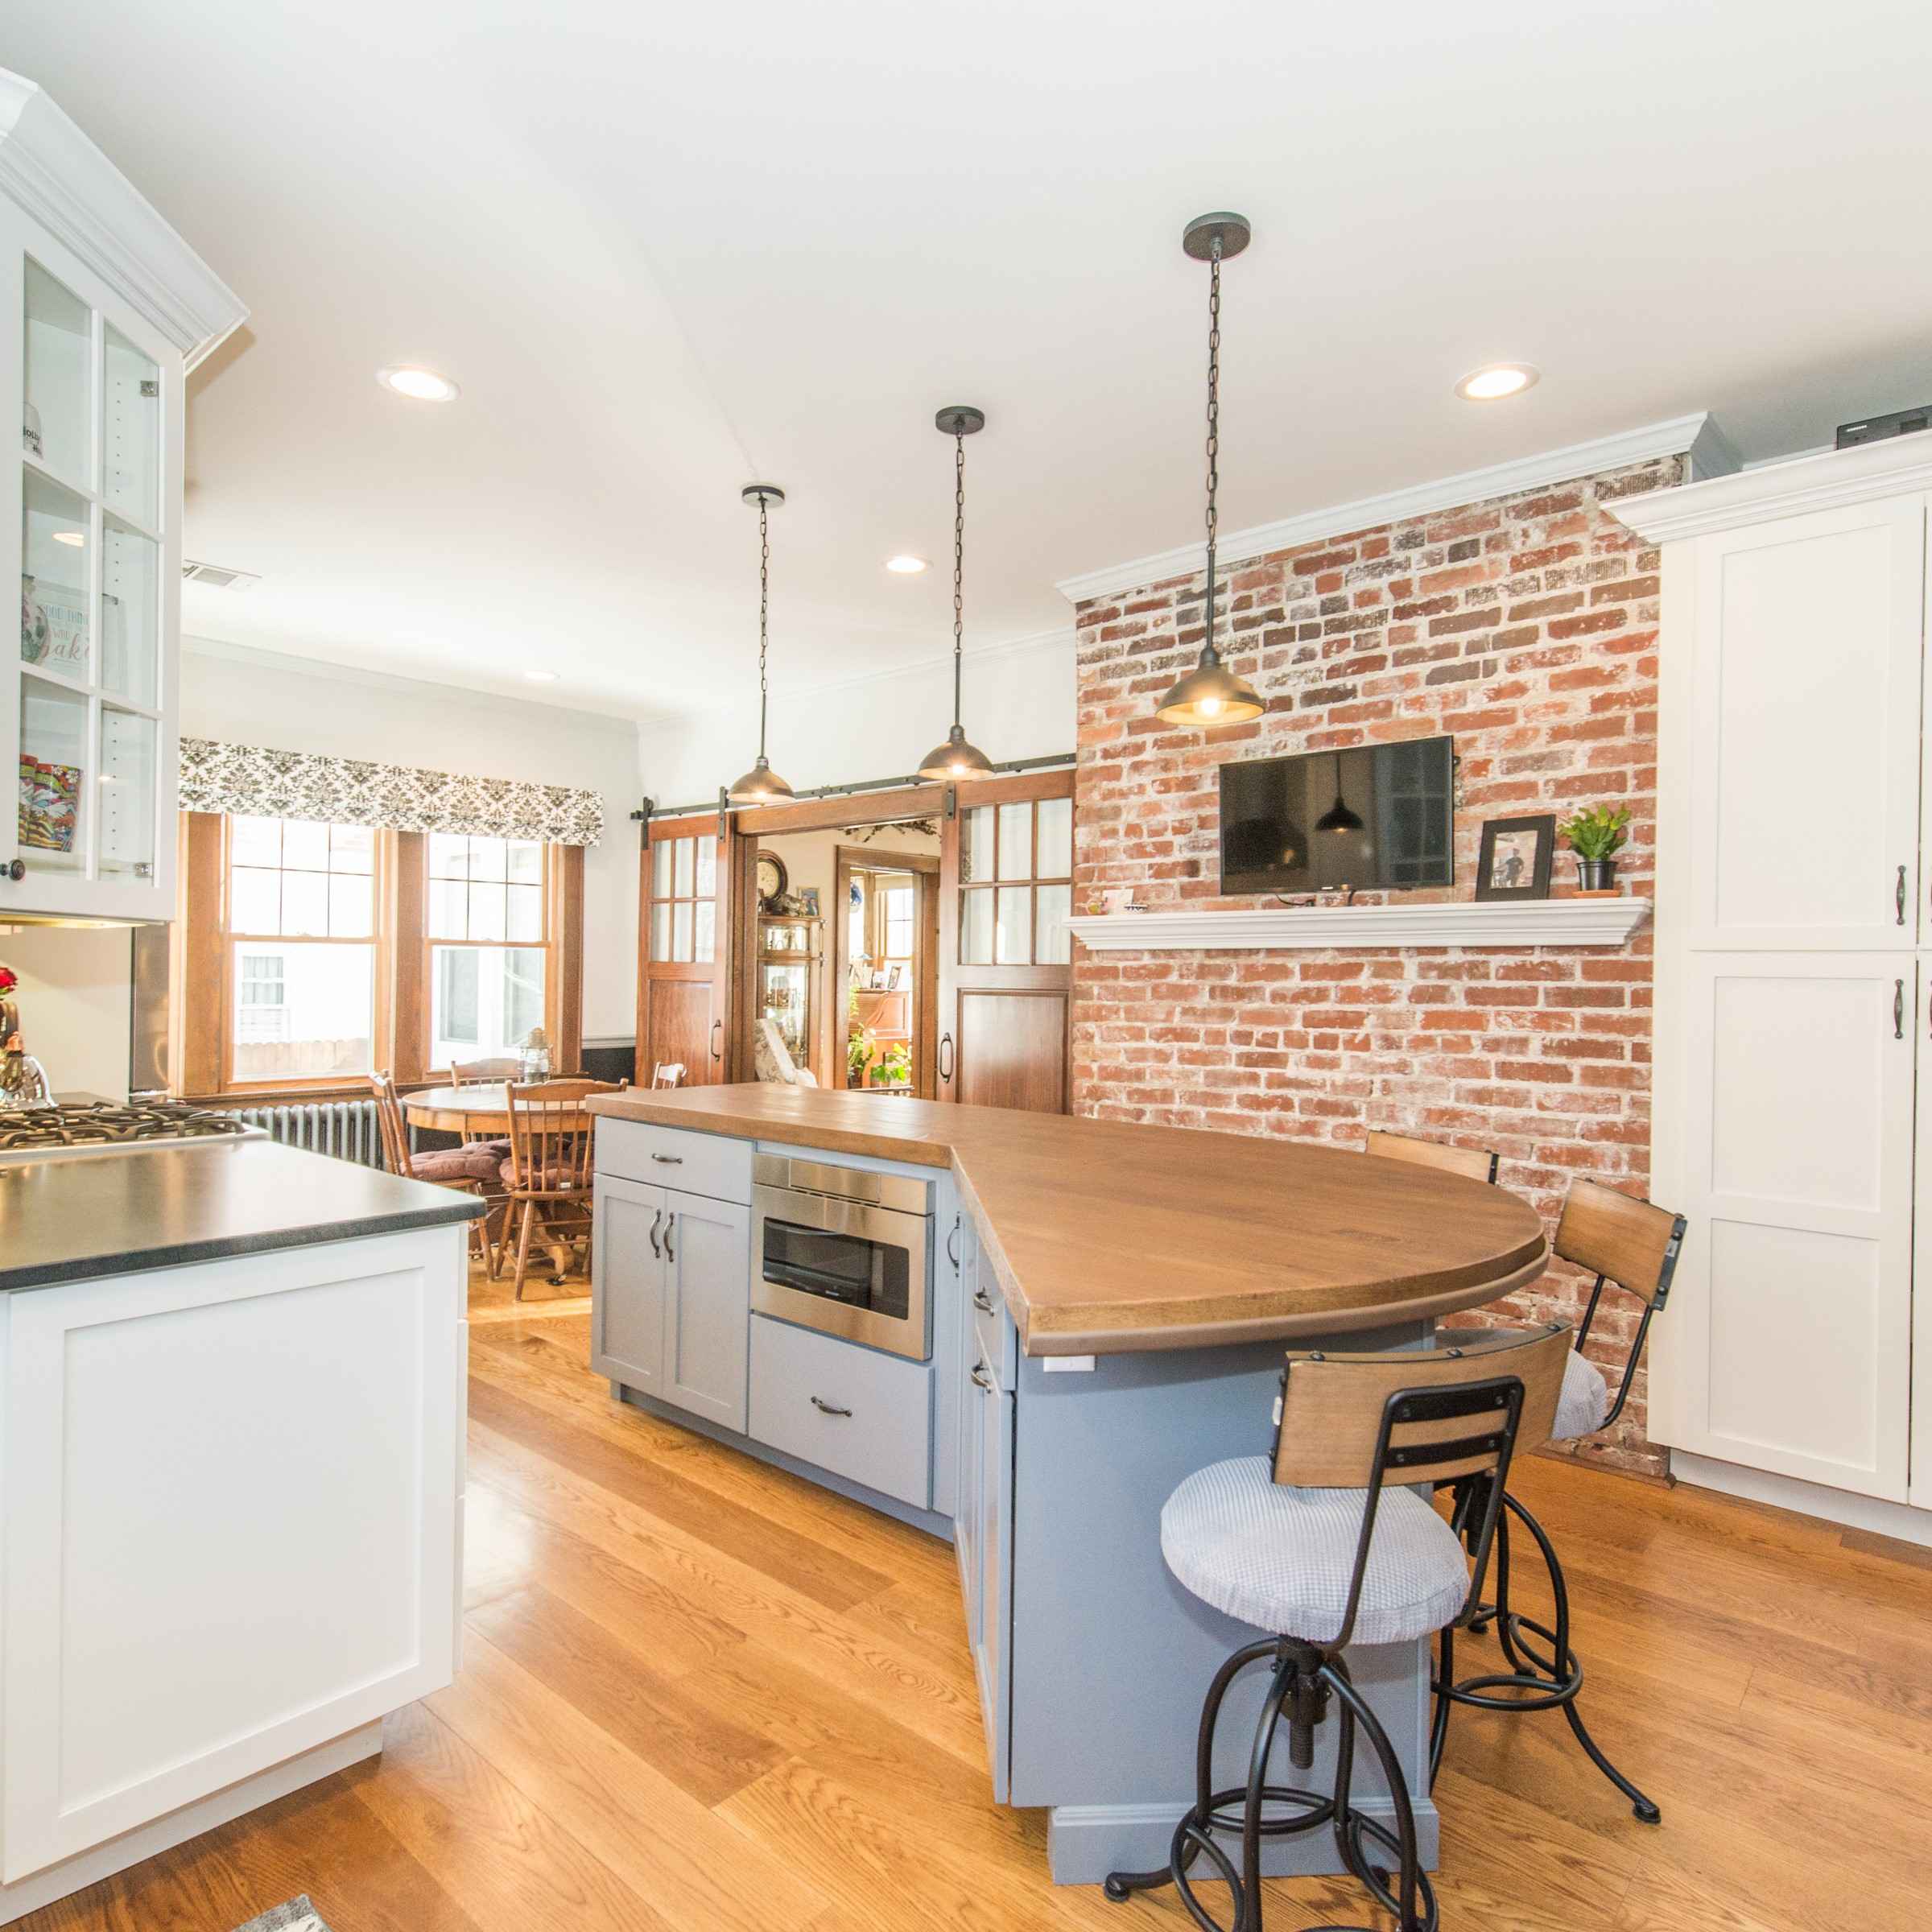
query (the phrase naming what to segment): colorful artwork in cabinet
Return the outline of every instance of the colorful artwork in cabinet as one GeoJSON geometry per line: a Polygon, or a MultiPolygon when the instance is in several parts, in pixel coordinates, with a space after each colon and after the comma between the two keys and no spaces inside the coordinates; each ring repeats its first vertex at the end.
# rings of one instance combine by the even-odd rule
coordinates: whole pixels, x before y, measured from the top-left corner
{"type": "Polygon", "coordinates": [[[23,846],[69,854],[75,849],[81,771],[77,766],[47,762],[23,753],[20,758],[19,842],[23,846]]]}

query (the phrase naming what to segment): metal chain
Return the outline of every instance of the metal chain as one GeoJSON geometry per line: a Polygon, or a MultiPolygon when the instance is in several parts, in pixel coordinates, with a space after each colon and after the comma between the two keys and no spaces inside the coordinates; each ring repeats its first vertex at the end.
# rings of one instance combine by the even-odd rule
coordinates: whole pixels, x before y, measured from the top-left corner
{"type": "Polygon", "coordinates": [[[1210,651],[1214,649],[1216,555],[1218,530],[1219,361],[1220,342],[1220,283],[1223,243],[1218,233],[1212,241],[1209,314],[1210,317],[1206,450],[1207,468],[1207,495],[1205,519],[1207,551],[1206,600],[1204,612],[1204,644],[1210,651]]]}
{"type": "Polygon", "coordinates": [[[955,725],[960,722],[961,690],[961,665],[963,650],[963,538],[964,520],[964,431],[956,431],[956,506],[954,558],[953,602],[955,640],[955,725]]]}
{"type": "Polygon", "coordinates": [[[761,548],[761,590],[759,621],[760,648],[760,690],[761,701],[759,758],[762,761],[766,756],[766,725],[767,697],[766,667],[768,641],[769,543],[768,499],[762,491],[758,497],[761,548]]]}

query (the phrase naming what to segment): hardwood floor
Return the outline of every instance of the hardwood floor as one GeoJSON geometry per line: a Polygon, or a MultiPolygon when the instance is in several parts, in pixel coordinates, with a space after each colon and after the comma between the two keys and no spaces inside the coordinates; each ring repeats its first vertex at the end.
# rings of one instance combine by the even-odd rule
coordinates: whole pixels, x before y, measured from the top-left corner
{"type": "MultiPolygon", "coordinates": [[[[503,1284],[474,1284],[465,1651],[456,1685],[390,1720],[383,1755],[20,1922],[33,1932],[221,1932],[304,1890],[336,1932],[835,1932],[836,1928],[1183,1928],[1172,1893],[1113,1906],[1094,1889],[1054,1889],[1045,1878],[1045,1816],[992,1805],[949,1548],[611,1401],[586,1369],[588,1303],[539,1279],[520,1310],[503,1284]]],[[[1932,1576],[1915,1550],[1683,1488],[1671,1492],[1539,1458],[1517,1484],[1567,1558],[1596,1733],[1664,1806],[1662,1827],[1644,1828],[1587,1765],[1555,1715],[1509,1720],[1457,1711],[1443,1781],[1443,1922],[1448,1932],[1887,1932],[1923,1921],[1932,1818],[1932,1576]]],[[[1359,1892],[1338,1880],[1270,1884],[1269,1924],[1374,1923],[1359,1892]]]]}

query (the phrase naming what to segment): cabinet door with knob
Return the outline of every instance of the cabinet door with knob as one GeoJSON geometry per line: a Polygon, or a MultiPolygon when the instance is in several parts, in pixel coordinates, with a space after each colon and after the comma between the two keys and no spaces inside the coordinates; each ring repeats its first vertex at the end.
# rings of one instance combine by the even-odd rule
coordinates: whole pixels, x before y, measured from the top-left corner
{"type": "Polygon", "coordinates": [[[1668,1380],[1658,1410],[1675,1418],[1669,1440],[1686,1450],[1875,1496],[1905,1501],[1910,1402],[1914,1066],[1928,1017],[1910,955],[1821,952],[1694,954],[1686,963],[1682,1020],[1689,1059],[1710,1075],[1687,1086],[1682,1123],[1684,1201],[1693,1228],[1661,1326],[1671,1331],[1668,1380]]]}
{"type": "Polygon", "coordinates": [[[665,1269],[664,1400],[725,1427],[742,1433],[746,1425],[749,1215],[747,1207],[671,1190],[666,1192],[666,1221],[661,1238],[665,1269]]]}
{"type": "Polygon", "coordinates": [[[1676,737],[1670,753],[1688,779],[1690,888],[1685,943],[1692,949],[1910,949],[1932,926],[1924,915],[1919,774],[1926,551],[1924,498],[1912,495],[1773,520],[1695,539],[1688,572],[1674,571],[1666,620],[1672,650],[1695,642],[1687,734],[1676,737]]]}
{"type": "Polygon", "coordinates": [[[597,1181],[593,1212],[591,1360],[593,1372],[654,1397],[663,1394],[665,1276],[662,1240],[667,1190],[602,1174],[597,1181]]]}

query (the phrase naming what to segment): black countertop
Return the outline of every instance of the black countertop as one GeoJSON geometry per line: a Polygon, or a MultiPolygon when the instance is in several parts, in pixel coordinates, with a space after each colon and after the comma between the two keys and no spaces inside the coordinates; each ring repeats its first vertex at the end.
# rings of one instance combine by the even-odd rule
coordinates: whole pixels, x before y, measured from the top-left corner
{"type": "Polygon", "coordinates": [[[477,1197],[264,1140],[203,1142],[127,1152],[0,1164],[0,1293],[270,1250],[466,1221],[484,1212],[477,1197]]]}

